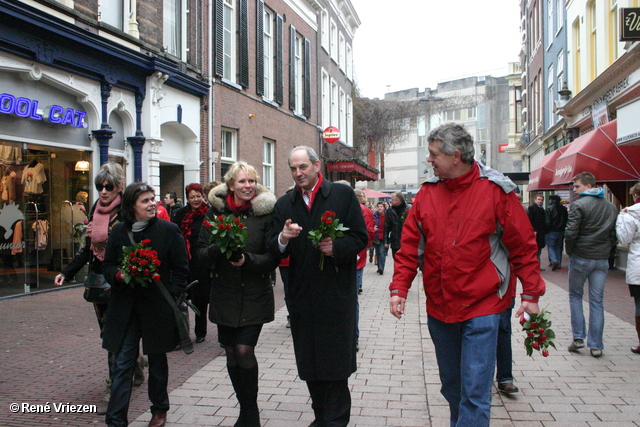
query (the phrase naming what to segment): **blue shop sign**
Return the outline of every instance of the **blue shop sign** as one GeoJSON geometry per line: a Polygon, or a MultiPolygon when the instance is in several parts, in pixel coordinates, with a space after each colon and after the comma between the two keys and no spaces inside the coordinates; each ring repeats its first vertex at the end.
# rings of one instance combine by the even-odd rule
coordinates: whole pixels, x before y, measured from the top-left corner
{"type": "Polygon", "coordinates": [[[0,113],[9,114],[14,114],[19,117],[27,118],[35,120],[41,120],[51,123],[65,125],[80,128],[87,128],[88,124],[85,122],[86,112],[69,108],[65,108],[59,105],[52,105],[42,110],[38,109],[38,101],[23,97],[16,97],[10,94],[4,93],[0,95],[0,113]]]}

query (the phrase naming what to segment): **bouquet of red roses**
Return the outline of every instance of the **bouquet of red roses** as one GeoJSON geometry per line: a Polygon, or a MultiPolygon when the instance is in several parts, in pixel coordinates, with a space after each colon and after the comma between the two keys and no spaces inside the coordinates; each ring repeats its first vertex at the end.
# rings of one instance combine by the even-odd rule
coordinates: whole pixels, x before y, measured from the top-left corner
{"type": "Polygon", "coordinates": [[[151,248],[151,239],[144,239],[140,242],[132,246],[123,247],[123,258],[121,262],[120,269],[122,275],[125,283],[130,284],[133,289],[136,283],[143,287],[148,287],[149,284],[161,279],[161,276],[157,272],[161,264],[156,251],[151,248]]]}
{"type": "Polygon", "coordinates": [[[210,232],[210,243],[216,243],[221,252],[228,260],[232,257],[233,253],[244,247],[245,247],[245,240],[247,236],[247,230],[239,218],[232,215],[224,216],[220,215],[215,217],[213,223],[207,220],[203,220],[203,224],[210,232]]]}
{"type": "Polygon", "coordinates": [[[552,323],[550,320],[550,313],[543,309],[539,314],[529,314],[525,312],[519,321],[523,327],[523,331],[527,333],[524,343],[528,356],[532,356],[533,350],[541,351],[542,357],[547,357],[549,353],[547,348],[551,345],[554,349],[556,348],[554,343],[555,335],[554,331],[550,328],[552,323]]]}
{"type": "MultiPolygon", "coordinates": [[[[335,212],[330,211],[326,211],[321,218],[321,224],[319,228],[308,233],[308,237],[316,246],[323,240],[328,237],[334,240],[345,235],[343,232],[350,229],[341,224],[339,220],[335,218],[336,216],[335,212]]],[[[319,266],[321,270],[323,270],[325,253],[322,252],[319,266]]]]}

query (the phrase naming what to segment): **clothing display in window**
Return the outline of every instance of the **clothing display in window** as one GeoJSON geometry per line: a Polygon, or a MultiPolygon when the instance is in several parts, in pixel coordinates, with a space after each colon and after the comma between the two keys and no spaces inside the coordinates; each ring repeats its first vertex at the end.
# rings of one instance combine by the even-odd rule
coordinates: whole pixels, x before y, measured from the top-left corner
{"type": "Polygon", "coordinates": [[[35,234],[35,246],[36,250],[42,250],[46,249],[48,242],[48,234],[49,222],[46,220],[37,220],[32,223],[32,229],[35,234]]]}
{"type": "Polygon", "coordinates": [[[0,144],[0,162],[6,165],[18,164],[22,163],[22,150],[17,146],[0,144]]]}
{"type": "Polygon", "coordinates": [[[22,227],[22,220],[15,223],[14,228],[11,255],[15,255],[21,253],[22,253],[22,240],[23,236],[22,227]]]}
{"type": "Polygon", "coordinates": [[[42,163],[36,161],[32,161],[27,168],[24,169],[22,173],[22,182],[25,186],[25,193],[37,194],[41,194],[43,190],[42,184],[47,180],[45,173],[44,166],[42,163]]]}
{"type": "Polygon", "coordinates": [[[10,205],[15,199],[16,194],[15,187],[15,183],[16,173],[8,168],[4,175],[0,181],[0,198],[10,205]]]}

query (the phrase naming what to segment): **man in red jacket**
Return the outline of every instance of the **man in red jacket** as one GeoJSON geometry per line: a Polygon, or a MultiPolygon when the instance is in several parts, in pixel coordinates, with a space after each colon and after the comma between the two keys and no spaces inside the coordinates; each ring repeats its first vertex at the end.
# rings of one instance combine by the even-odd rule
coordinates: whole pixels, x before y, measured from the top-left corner
{"type": "Polygon", "coordinates": [[[539,313],[538,298],[545,293],[545,284],[540,275],[535,237],[530,222],[514,191],[515,186],[508,178],[474,160],[474,141],[465,128],[452,122],[434,129],[428,136],[429,160],[436,176],[423,183],[404,225],[401,246],[396,256],[393,281],[390,285],[390,312],[399,319],[404,312],[407,293],[420,267],[423,272],[423,284],[427,299],[428,328],[434,343],[442,386],[440,390],[450,404],[451,426],[490,426],[491,390],[496,354],[496,346],[500,314],[508,308],[513,300],[507,297],[517,281],[511,279],[514,273],[523,285],[522,304],[516,314],[539,313]]]}

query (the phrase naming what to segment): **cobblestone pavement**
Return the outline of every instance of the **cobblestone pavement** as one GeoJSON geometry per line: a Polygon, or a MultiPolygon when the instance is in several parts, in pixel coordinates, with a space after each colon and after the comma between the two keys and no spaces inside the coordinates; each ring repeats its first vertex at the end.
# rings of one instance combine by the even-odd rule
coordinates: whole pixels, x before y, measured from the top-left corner
{"type": "MultiPolygon", "coordinates": [[[[551,311],[558,351],[552,349],[549,357],[527,357],[523,345],[524,336],[514,317],[513,322],[514,374],[520,393],[507,397],[493,392],[492,426],[640,426],[640,356],[631,353],[628,349],[638,341],[633,323],[633,305],[621,272],[610,271],[605,296],[605,348],[603,357],[595,360],[586,349],[570,354],[566,349],[571,339],[566,271],[553,272],[548,267],[543,274],[548,286],[540,305],[551,311]]],[[[82,300],[82,289],[75,288],[0,301],[0,426],[82,426],[103,424],[103,417],[92,414],[51,413],[10,413],[10,402],[43,405],[47,403],[96,404],[103,397],[106,372],[105,353],[100,348],[96,321],[90,305],[82,300]]],[[[409,295],[405,317],[398,321],[388,313],[388,286],[392,273],[392,261],[390,256],[384,276],[378,275],[372,263],[365,266],[364,291],[360,298],[360,350],[358,354],[358,370],[350,379],[353,403],[351,426],[448,426],[448,407],[439,392],[440,385],[433,347],[426,327],[425,298],[417,279],[409,295]]],[[[211,327],[206,341],[190,356],[177,351],[170,354],[170,411],[167,425],[198,426],[232,426],[238,414],[237,402],[225,371],[225,360],[216,341],[215,327],[211,327]]],[[[285,329],[286,309],[282,307],[281,288],[278,284],[276,301],[279,305],[275,321],[265,326],[256,351],[260,367],[259,403],[263,427],[308,426],[313,417],[306,385],[297,378],[289,329],[285,329]]],[[[130,413],[132,427],[146,427],[149,417],[146,384],[134,390],[130,413]]]]}

